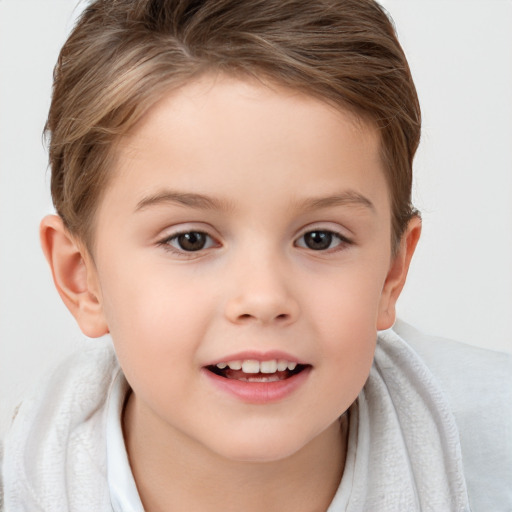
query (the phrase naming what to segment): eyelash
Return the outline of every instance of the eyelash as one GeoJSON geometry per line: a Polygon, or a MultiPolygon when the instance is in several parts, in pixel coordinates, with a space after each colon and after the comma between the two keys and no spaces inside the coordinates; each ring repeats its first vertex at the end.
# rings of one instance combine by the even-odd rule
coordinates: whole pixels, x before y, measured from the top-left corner
{"type": "MultiPolygon", "coordinates": [[[[214,238],[204,231],[197,230],[188,230],[173,234],[158,242],[158,245],[163,247],[167,251],[172,252],[180,256],[187,257],[193,256],[196,253],[201,254],[201,252],[220,245],[216,242],[214,238]],[[176,247],[172,242],[176,242],[181,245],[179,241],[180,237],[190,236],[192,235],[206,238],[205,245],[196,249],[188,250],[182,247],[176,247]]],[[[302,235],[294,241],[294,246],[320,253],[330,252],[336,252],[342,250],[353,243],[352,241],[340,233],[327,229],[310,229],[302,234],[302,235]],[[303,239],[308,235],[314,235],[312,234],[320,235],[325,238],[327,236],[328,247],[324,248],[316,248],[308,247],[306,241],[302,244],[298,242],[303,239]],[[331,247],[333,241],[337,241],[336,245],[331,247]]],[[[318,241],[321,245],[322,240],[318,241]]]]}
{"type": "Polygon", "coordinates": [[[192,256],[196,253],[200,253],[205,250],[209,249],[218,245],[214,239],[206,232],[198,230],[188,230],[173,234],[158,242],[158,245],[163,247],[166,250],[180,256],[188,257],[192,256]],[[188,250],[181,247],[177,247],[172,244],[173,241],[178,241],[180,237],[184,237],[188,235],[198,235],[206,237],[206,245],[195,250],[188,250]]]}
{"type": "Polygon", "coordinates": [[[342,250],[353,243],[352,241],[340,233],[332,230],[318,228],[320,229],[310,229],[302,234],[295,242],[296,246],[316,252],[322,253],[323,252],[336,252],[342,250]],[[304,246],[298,242],[303,239],[308,235],[312,235],[314,234],[325,236],[326,234],[328,237],[329,246],[325,248],[321,248],[313,249],[312,247],[308,247],[304,241],[304,246]],[[331,247],[333,241],[337,241],[335,246],[331,247]]]}

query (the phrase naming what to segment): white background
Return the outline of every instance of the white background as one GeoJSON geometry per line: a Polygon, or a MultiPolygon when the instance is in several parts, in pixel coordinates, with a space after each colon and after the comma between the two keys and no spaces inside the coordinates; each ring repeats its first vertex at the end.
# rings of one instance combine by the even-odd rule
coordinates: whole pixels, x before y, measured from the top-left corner
{"type": "MultiPolygon", "coordinates": [[[[415,165],[414,203],[423,213],[424,231],[399,308],[400,316],[424,331],[486,347],[512,352],[512,336],[509,329],[512,313],[512,0],[387,0],[383,2],[393,16],[416,81],[424,117],[423,138],[415,165]]],[[[58,51],[73,23],[76,0],[0,0],[0,433],[5,427],[11,409],[29,385],[66,353],[74,349],[83,338],[55,291],[38,242],[39,218],[51,211],[47,158],[41,135],[49,104],[52,70],[58,51]]]]}

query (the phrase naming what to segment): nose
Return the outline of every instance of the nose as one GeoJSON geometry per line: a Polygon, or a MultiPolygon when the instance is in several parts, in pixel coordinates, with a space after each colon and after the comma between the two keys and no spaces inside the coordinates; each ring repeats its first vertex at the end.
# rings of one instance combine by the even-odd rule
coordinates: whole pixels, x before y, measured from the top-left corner
{"type": "Polygon", "coordinates": [[[287,276],[282,264],[278,263],[277,258],[266,258],[260,257],[257,262],[253,260],[250,264],[246,261],[240,270],[232,275],[232,293],[225,306],[225,315],[230,322],[238,324],[254,323],[264,325],[288,325],[295,322],[299,315],[299,305],[290,288],[290,277],[287,276]]]}

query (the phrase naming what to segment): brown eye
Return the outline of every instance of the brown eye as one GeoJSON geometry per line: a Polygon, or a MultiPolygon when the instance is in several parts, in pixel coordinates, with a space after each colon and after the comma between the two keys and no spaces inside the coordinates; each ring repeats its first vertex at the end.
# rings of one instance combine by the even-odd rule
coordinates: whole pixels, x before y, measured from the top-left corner
{"type": "Polygon", "coordinates": [[[190,231],[191,232],[182,233],[169,238],[166,243],[179,250],[189,252],[198,251],[207,248],[212,247],[214,243],[210,236],[205,233],[190,231]]]}
{"type": "Polygon", "coordinates": [[[328,249],[331,245],[333,238],[333,233],[326,231],[312,231],[304,234],[304,243],[307,248],[314,250],[324,250],[328,249]]]}
{"type": "Polygon", "coordinates": [[[303,234],[295,243],[296,246],[316,251],[323,251],[331,249],[342,248],[347,245],[351,244],[350,240],[335,232],[327,230],[313,230],[303,234]]]}

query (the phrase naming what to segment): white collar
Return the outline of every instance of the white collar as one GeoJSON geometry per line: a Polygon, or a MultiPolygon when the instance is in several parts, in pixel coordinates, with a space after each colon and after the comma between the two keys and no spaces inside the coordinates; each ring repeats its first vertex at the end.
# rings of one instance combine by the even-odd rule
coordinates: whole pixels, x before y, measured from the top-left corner
{"type": "Polygon", "coordinates": [[[106,434],[107,464],[107,477],[112,507],[114,512],[144,512],[144,511],[130,466],[123,436],[121,423],[123,407],[127,396],[130,390],[129,386],[120,369],[112,383],[108,399],[107,411],[106,434]]]}

